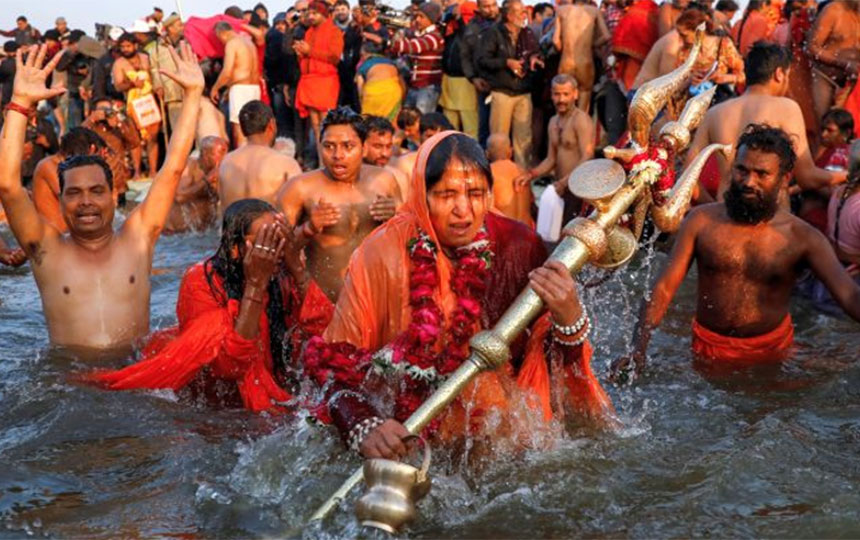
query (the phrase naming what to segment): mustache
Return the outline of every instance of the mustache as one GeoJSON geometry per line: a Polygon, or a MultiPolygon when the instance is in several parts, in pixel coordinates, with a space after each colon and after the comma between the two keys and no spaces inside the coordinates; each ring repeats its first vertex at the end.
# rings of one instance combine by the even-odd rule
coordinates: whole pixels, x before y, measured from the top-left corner
{"type": "Polygon", "coordinates": [[[760,223],[772,219],[778,208],[778,202],[779,188],[775,189],[771,192],[763,191],[745,187],[733,181],[725,195],[725,204],[727,213],[732,220],[740,223],[751,224],[760,223]],[[750,198],[751,193],[754,197],[750,198]]]}

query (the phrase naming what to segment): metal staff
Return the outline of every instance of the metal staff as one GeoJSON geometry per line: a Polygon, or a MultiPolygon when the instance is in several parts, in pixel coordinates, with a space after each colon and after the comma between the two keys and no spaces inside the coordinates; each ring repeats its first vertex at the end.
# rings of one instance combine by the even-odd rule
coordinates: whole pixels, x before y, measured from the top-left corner
{"type": "MultiPolygon", "coordinates": [[[[578,273],[587,262],[610,264],[606,256],[627,260],[635,251],[636,241],[631,233],[614,234],[624,230],[616,225],[629,208],[637,204],[647,210],[652,204],[650,200],[650,184],[656,180],[650,171],[635,173],[628,180],[619,164],[609,160],[593,160],[582,165],[570,175],[570,190],[593,205],[596,209],[586,218],[577,218],[565,226],[565,237],[549,258],[560,262],[573,274],[578,273]],[[610,253],[619,249],[629,252],[620,256],[610,253]]],[[[498,368],[510,359],[509,345],[522,333],[543,310],[543,302],[531,288],[527,287],[517,298],[492,329],[478,333],[470,341],[471,355],[403,424],[412,433],[417,434],[452,402],[472,379],[483,370],[498,368]]],[[[607,156],[616,156],[626,161],[647,150],[647,134],[656,116],[672,95],[683,89],[701,46],[705,29],[702,25],[697,31],[696,42],[687,61],[674,71],[642,86],[632,101],[630,130],[634,135],[634,148],[621,150],[608,147],[607,156]]],[[[677,122],[670,122],[661,130],[659,144],[675,153],[682,150],[690,143],[690,133],[702,120],[713,96],[713,89],[689,100],[677,122]]],[[[659,212],[664,224],[676,226],[688,208],[693,188],[706,159],[716,150],[725,151],[731,147],[711,144],[696,160],[679,180],[659,212]]],[[[362,469],[358,468],[342,485],[311,517],[311,521],[322,520],[342,501],[362,478],[362,469]]]]}

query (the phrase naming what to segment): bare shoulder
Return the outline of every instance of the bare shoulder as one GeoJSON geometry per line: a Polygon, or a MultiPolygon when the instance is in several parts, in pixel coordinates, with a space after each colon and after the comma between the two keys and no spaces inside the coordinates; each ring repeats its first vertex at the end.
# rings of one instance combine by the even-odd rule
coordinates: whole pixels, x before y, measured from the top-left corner
{"type": "Polygon", "coordinates": [[[681,231],[690,234],[696,234],[705,227],[719,223],[725,218],[725,205],[720,202],[715,202],[696,206],[687,214],[682,222],[681,231]]]}
{"type": "Polygon", "coordinates": [[[577,128],[588,127],[593,126],[593,121],[590,115],[585,112],[577,107],[578,108],[574,108],[574,123],[577,128]]]}
{"type": "Polygon", "coordinates": [[[397,185],[396,178],[390,171],[385,168],[367,164],[362,164],[361,177],[375,185],[381,185],[390,188],[392,188],[397,185]]]}

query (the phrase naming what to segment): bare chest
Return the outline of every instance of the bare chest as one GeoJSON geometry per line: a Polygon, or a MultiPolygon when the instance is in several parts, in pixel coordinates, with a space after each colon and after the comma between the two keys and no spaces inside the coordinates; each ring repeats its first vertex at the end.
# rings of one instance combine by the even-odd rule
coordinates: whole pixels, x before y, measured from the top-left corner
{"type": "Polygon", "coordinates": [[[696,246],[696,256],[700,271],[716,277],[732,280],[771,284],[783,283],[796,278],[797,265],[802,253],[782,235],[772,230],[752,232],[748,229],[726,225],[716,225],[698,236],[696,246]]]}

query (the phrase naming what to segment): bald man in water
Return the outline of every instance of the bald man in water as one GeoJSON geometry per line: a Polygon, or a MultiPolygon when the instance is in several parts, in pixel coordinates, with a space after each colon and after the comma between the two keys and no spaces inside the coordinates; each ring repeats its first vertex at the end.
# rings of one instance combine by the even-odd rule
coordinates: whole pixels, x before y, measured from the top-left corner
{"type": "Polygon", "coordinates": [[[221,163],[219,170],[219,188],[221,208],[225,209],[237,200],[249,198],[260,199],[275,205],[277,192],[287,180],[300,175],[302,171],[296,160],[273,149],[277,133],[276,121],[271,108],[260,101],[256,100],[246,104],[239,114],[240,127],[248,143],[226,155],[221,163]]]}
{"type": "Polygon", "coordinates": [[[149,331],[150,275],[155,244],[169,213],[178,181],[194,139],[194,131],[203,85],[203,77],[193,52],[186,44],[178,55],[170,49],[178,69],[164,73],[184,88],[183,108],[163,165],[156,175],[146,199],[131,213],[116,233],[112,227],[116,206],[112,196],[112,172],[101,156],[78,156],[62,162],[59,168],[60,205],[69,233],[63,235],[42,219],[21,183],[21,168],[28,114],[39,101],[59,95],[64,90],[46,88],[45,82],[62,55],[57,55],[42,69],[47,49],[44,45],[24,62],[22,52],[18,54],[11,109],[7,110],[0,142],[0,198],[7,212],[12,231],[30,259],[33,273],[40,292],[51,343],[58,346],[105,349],[126,348],[149,331]]]}
{"type": "Polygon", "coordinates": [[[384,169],[363,163],[363,147],[366,134],[366,127],[361,117],[346,106],[329,112],[321,126],[321,154],[323,167],[292,179],[285,184],[278,195],[279,205],[295,233],[298,246],[307,246],[306,253],[309,274],[334,303],[341,289],[348,262],[353,252],[367,235],[381,223],[392,217],[401,199],[397,182],[393,175],[384,169]]]}
{"type": "Polygon", "coordinates": [[[170,214],[164,229],[164,234],[172,234],[190,231],[202,231],[211,226],[217,219],[218,188],[219,184],[218,177],[219,166],[229,148],[229,144],[226,139],[214,136],[208,136],[200,140],[198,157],[189,157],[178,186],[170,214]]]}

